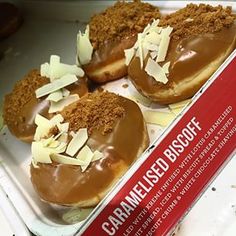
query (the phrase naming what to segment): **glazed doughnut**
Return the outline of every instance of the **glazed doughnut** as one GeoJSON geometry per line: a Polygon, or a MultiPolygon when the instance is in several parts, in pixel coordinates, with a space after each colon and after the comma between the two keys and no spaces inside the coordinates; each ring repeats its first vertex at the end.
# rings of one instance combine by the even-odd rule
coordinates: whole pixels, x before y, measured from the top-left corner
{"type": "MultiPolygon", "coordinates": [[[[159,9],[147,3],[143,3],[139,1],[130,2],[118,1],[115,5],[108,8],[103,12],[92,17],[89,23],[89,38],[93,48],[93,52],[91,60],[85,64],[78,58],[88,78],[98,83],[102,83],[117,79],[127,75],[127,67],[125,64],[125,60],[124,49],[132,47],[136,40],[137,33],[142,31],[146,25],[154,19],[160,18],[159,9]]],[[[77,55],[81,55],[80,51],[77,55]]]]}
{"type": "Polygon", "coordinates": [[[3,3],[0,3],[0,39],[4,38],[15,32],[21,24],[23,20],[20,11],[17,7],[10,3],[5,2],[1,2],[3,3]]]}
{"type": "Polygon", "coordinates": [[[143,69],[141,66],[139,57],[134,57],[129,65],[128,70],[129,78],[140,93],[154,101],[161,104],[167,104],[177,102],[192,97],[226,59],[235,48],[236,42],[236,27],[235,18],[232,14],[230,7],[224,8],[220,6],[214,7],[202,4],[198,5],[190,4],[184,8],[172,14],[168,15],[161,20],[159,25],[163,27],[171,26],[174,29],[170,35],[170,42],[165,60],[159,64],[161,66],[170,61],[168,77],[168,83],[158,82],[152,75],[148,74],[145,68],[150,57],[150,53],[145,59],[143,69]]]}
{"type": "MultiPolygon", "coordinates": [[[[86,143],[93,151],[97,150],[101,152],[103,156],[102,158],[89,164],[86,170],[82,172],[80,166],[58,163],[54,161],[51,163],[37,163],[38,168],[31,164],[31,180],[36,191],[42,200],[51,203],[68,206],[89,207],[94,206],[107,194],[110,189],[149,145],[149,140],[144,120],[141,111],[136,103],[128,99],[109,92],[94,92],[83,97],[78,101],[64,108],[61,114],[64,118],[64,122],[69,122],[69,132],[76,132],[82,128],[87,128],[88,132],[88,139],[86,143]]],[[[71,159],[77,159],[72,157],[71,159]]]]}
{"type": "MultiPolygon", "coordinates": [[[[50,104],[48,100],[45,100],[45,96],[37,99],[35,93],[36,90],[44,85],[49,83],[49,79],[47,77],[41,76],[39,70],[35,69],[28,73],[25,77],[17,82],[14,87],[11,93],[7,94],[5,97],[3,107],[3,115],[4,121],[11,133],[19,139],[25,142],[32,142],[36,127],[34,121],[36,114],[40,114],[46,117],[50,117],[52,115],[48,113],[49,106],[50,104]]],[[[74,84],[68,86],[67,89],[73,94],[79,94],[80,97],[87,93],[87,85],[85,79],[81,79],[74,84]]]]}

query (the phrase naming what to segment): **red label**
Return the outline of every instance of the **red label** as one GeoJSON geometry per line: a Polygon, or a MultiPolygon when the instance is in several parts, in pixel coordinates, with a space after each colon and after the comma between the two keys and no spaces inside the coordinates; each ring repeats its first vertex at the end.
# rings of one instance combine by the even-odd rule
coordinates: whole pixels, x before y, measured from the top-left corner
{"type": "Polygon", "coordinates": [[[128,180],[122,180],[127,182],[101,211],[98,216],[92,216],[89,220],[90,223],[82,235],[86,236],[97,235],[120,235],[124,236],[133,235],[137,236],[142,235],[167,235],[184,215],[222,165],[227,159],[236,147],[236,58],[230,62],[218,77],[205,91],[161,142],[152,152],[147,159],[128,180]]]}

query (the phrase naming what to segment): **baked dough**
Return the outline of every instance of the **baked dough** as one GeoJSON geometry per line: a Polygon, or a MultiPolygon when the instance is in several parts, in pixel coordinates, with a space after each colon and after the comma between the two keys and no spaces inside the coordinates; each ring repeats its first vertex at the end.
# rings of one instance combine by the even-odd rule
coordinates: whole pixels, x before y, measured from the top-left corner
{"type": "MultiPolygon", "coordinates": [[[[61,113],[65,120],[75,113],[80,115],[80,111],[85,113],[90,110],[78,104],[85,101],[89,108],[94,98],[100,100],[102,96],[106,98],[112,98],[112,101],[108,99],[107,103],[114,102],[114,97],[117,98],[120,105],[124,111],[122,117],[117,117],[111,131],[106,127],[110,120],[104,117],[106,121],[98,130],[96,127],[90,135],[86,144],[93,150],[98,150],[103,153],[103,158],[89,164],[88,168],[82,173],[80,166],[56,163],[48,164],[38,163],[39,168],[35,168],[31,164],[31,179],[36,191],[42,200],[52,203],[69,206],[88,207],[95,206],[108,192],[113,185],[121,178],[131,165],[142,153],[149,146],[149,139],[144,120],[140,109],[136,103],[126,98],[107,92],[103,92],[101,96],[94,94],[82,97],[79,101],[72,104],[65,108],[61,113]],[[80,106],[80,110],[74,110],[80,106]],[[104,134],[104,130],[109,130],[104,134]]],[[[99,124],[104,122],[97,116],[95,120],[89,115],[85,115],[83,119],[78,118],[74,115],[73,121],[74,125],[69,125],[75,129],[82,124],[86,125],[85,119],[92,122],[99,124]]],[[[98,109],[103,109],[104,114],[111,114],[107,104],[105,109],[104,106],[97,107],[96,111],[101,114],[98,109]]],[[[100,103],[97,101],[96,106],[100,103]]],[[[90,123],[88,129],[90,131],[90,123]]],[[[116,114],[115,109],[113,114],[116,114]]]]}

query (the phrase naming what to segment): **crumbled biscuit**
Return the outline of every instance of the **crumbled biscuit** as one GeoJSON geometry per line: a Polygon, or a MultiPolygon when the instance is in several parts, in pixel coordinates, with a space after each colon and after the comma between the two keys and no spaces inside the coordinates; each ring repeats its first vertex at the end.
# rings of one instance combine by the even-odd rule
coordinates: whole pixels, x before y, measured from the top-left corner
{"type": "Polygon", "coordinates": [[[119,100],[119,96],[113,93],[107,92],[95,92],[86,95],[78,101],[66,107],[61,113],[64,118],[64,122],[70,122],[69,130],[75,132],[82,128],[87,128],[90,135],[94,130],[101,130],[103,135],[111,132],[117,119],[123,117],[125,110],[121,105],[119,100]]]}
{"type": "Polygon", "coordinates": [[[120,40],[126,37],[142,32],[146,25],[154,19],[160,18],[160,13],[158,8],[147,3],[143,3],[139,0],[131,2],[119,1],[113,6],[109,7],[103,12],[99,14],[93,16],[89,24],[90,28],[90,39],[95,49],[99,48],[105,42],[109,40],[120,40]]]}
{"type": "Polygon", "coordinates": [[[178,40],[178,39],[187,37],[193,35],[197,35],[203,33],[213,33],[219,31],[224,27],[230,27],[234,23],[235,17],[232,13],[231,7],[224,8],[220,5],[215,7],[209,5],[203,4],[195,5],[197,4],[188,4],[186,7],[166,16],[161,19],[160,24],[162,26],[167,26],[169,25],[174,28],[174,29],[171,35],[174,40],[178,40]]]}
{"type": "Polygon", "coordinates": [[[17,81],[11,93],[10,93],[5,96],[3,112],[4,121],[8,124],[14,122],[15,122],[15,116],[17,116],[21,111],[24,106],[25,105],[31,100],[34,95],[36,99],[35,90],[48,83],[49,83],[49,79],[41,76],[39,70],[35,69],[29,72],[22,80],[17,81]]]}

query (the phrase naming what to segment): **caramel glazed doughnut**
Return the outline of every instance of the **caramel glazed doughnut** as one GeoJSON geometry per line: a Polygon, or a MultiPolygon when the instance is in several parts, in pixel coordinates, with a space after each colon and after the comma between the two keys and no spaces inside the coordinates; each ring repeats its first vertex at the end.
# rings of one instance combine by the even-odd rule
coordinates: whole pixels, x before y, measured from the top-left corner
{"type": "Polygon", "coordinates": [[[16,6],[11,3],[5,2],[0,2],[0,40],[1,40],[7,37],[12,34],[19,28],[23,21],[22,15],[20,11],[16,6]]]}
{"type": "MultiPolygon", "coordinates": [[[[232,14],[230,7],[224,8],[221,6],[213,7],[209,5],[199,4],[201,5],[189,4],[184,8],[161,19],[158,26],[162,26],[164,30],[168,26],[170,37],[170,41],[166,57],[158,61],[158,54],[163,48],[158,43],[153,33],[152,36],[143,36],[148,38],[152,38],[152,42],[156,41],[156,46],[160,46],[159,51],[154,52],[149,50],[145,59],[142,68],[140,57],[133,57],[128,68],[128,74],[130,79],[139,92],[153,101],[163,104],[167,104],[177,102],[189,98],[195,94],[205,82],[211,76],[230,54],[235,49],[236,41],[236,29],[235,18],[232,14]],[[172,33],[170,27],[174,28],[172,33]]],[[[164,40],[168,41],[169,37],[165,35],[164,40]]],[[[130,52],[126,52],[131,57],[130,52]]]]}
{"type": "MultiPolygon", "coordinates": [[[[96,205],[107,193],[114,184],[127,170],[130,166],[141,154],[146,149],[149,144],[149,140],[144,120],[141,111],[136,103],[128,99],[109,92],[95,92],[86,95],[79,100],[64,108],[62,112],[58,115],[61,123],[56,128],[52,127],[46,137],[57,136],[58,139],[51,142],[50,138],[33,142],[32,147],[33,160],[31,166],[31,179],[34,187],[41,199],[47,202],[67,206],[90,207],[96,205]],[[66,138],[59,135],[60,131],[59,127],[69,122],[66,138]],[[65,148],[53,150],[54,142],[63,141],[67,143],[65,148]],[[50,154],[47,158],[38,154],[43,152],[50,147],[50,154]],[[39,147],[42,143],[44,151],[39,147]],[[88,160],[87,164],[83,164],[84,160],[88,160]],[[49,143],[53,143],[52,148],[49,143]],[[46,147],[45,142],[49,145],[46,147]]],[[[40,122],[36,121],[39,125],[37,129],[40,129],[40,122]]],[[[58,147],[62,145],[57,143],[58,147]]]]}
{"type": "MultiPolygon", "coordinates": [[[[36,114],[40,114],[48,118],[53,116],[53,112],[49,114],[50,103],[51,101],[46,99],[48,96],[43,96],[39,98],[36,98],[35,91],[41,87],[50,83],[49,75],[42,75],[42,68],[41,71],[41,75],[39,69],[34,69],[29,72],[25,77],[17,82],[14,87],[11,93],[7,94],[5,97],[3,107],[3,114],[4,122],[8,127],[9,131],[15,136],[22,141],[31,143],[35,134],[36,126],[34,122],[36,114]]],[[[78,75],[78,81],[65,87],[72,94],[77,94],[81,96],[85,95],[88,91],[86,80],[85,78],[81,78],[80,79],[78,75]]],[[[79,74],[83,75],[82,69],[78,69],[82,71],[79,74]]],[[[76,66],[72,66],[73,68],[78,67],[76,66]]]]}
{"type": "Polygon", "coordinates": [[[103,12],[92,17],[89,23],[89,26],[83,36],[80,31],[77,40],[77,51],[78,59],[88,78],[98,83],[102,83],[121,78],[127,75],[127,67],[125,64],[125,60],[124,49],[132,47],[136,41],[137,33],[142,32],[145,26],[154,19],[160,18],[159,9],[147,3],[143,3],[139,0],[132,2],[118,1],[115,5],[108,8],[103,12]]]}

